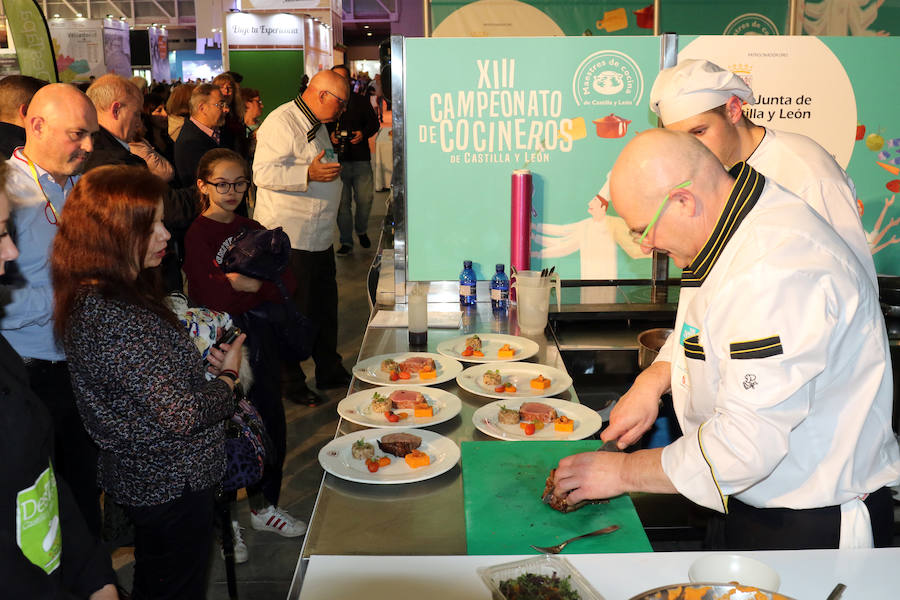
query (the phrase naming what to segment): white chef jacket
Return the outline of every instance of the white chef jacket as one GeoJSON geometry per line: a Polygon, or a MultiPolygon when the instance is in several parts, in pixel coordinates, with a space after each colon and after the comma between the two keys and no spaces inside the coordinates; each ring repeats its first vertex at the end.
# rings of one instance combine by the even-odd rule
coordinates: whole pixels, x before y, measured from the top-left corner
{"type": "Polygon", "coordinates": [[[892,380],[887,337],[877,295],[858,260],[835,231],[799,199],[741,162],[732,169],[737,181],[710,239],[684,272],[682,286],[693,291],[676,321],[671,385],[674,408],[684,435],[662,450],[662,468],[680,493],[697,503],[726,513],[730,495],[751,506],[801,509],[842,505],[840,547],[872,547],[868,512],[862,500],[865,494],[900,481],[900,450],[891,430],[892,380]]]}
{"type": "Polygon", "coordinates": [[[851,248],[877,290],[878,285],[876,272],[871,252],[859,214],[855,188],[853,182],[825,149],[807,136],[765,128],[765,136],[746,162],[758,172],[804,200],[827,222],[831,225],[851,248]]]}
{"type": "MultiPolygon", "coordinates": [[[[254,182],[258,188],[253,218],[267,228],[281,226],[288,235],[293,249],[309,251],[326,251],[332,245],[343,184],[339,177],[329,182],[308,181],[308,169],[313,160],[322,150],[326,150],[325,161],[334,150],[325,127],[299,97],[293,101],[283,104],[269,114],[257,131],[257,146],[253,163],[254,182]],[[317,131],[311,133],[317,123],[317,131]]],[[[327,161],[336,162],[336,156],[327,161]]]]}
{"type": "MultiPolygon", "coordinates": [[[[813,140],[803,135],[765,128],[765,136],[746,162],[755,170],[801,198],[838,232],[856,256],[876,290],[878,286],[877,276],[871,252],[858,212],[855,188],[852,181],[828,152],[813,140]]],[[[654,362],[661,361],[671,362],[674,341],[671,337],[665,343],[654,362]]],[[[679,300],[679,311],[689,300],[690,292],[682,288],[679,300]]]]}

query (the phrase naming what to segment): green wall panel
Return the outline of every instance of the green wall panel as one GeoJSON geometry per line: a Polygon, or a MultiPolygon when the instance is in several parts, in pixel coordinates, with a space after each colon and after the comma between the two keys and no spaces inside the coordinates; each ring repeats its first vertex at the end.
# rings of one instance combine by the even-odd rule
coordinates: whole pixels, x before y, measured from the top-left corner
{"type": "Polygon", "coordinates": [[[304,53],[300,50],[256,50],[252,51],[229,51],[230,69],[244,75],[243,86],[258,89],[264,105],[263,117],[273,109],[295,97],[299,90],[300,82],[304,73],[304,53]]]}

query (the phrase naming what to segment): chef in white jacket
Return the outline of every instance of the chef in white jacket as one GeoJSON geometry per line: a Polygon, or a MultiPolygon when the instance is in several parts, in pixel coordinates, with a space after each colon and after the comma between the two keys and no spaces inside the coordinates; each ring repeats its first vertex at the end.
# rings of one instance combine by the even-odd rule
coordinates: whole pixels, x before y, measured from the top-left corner
{"type": "MultiPolygon", "coordinates": [[[[688,59],[660,72],[651,90],[650,105],[667,129],[689,133],[705,145],[728,168],[740,161],[744,161],[767,178],[776,182],[802,199],[839,233],[863,267],[874,290],[878,288],[877,277],[869,246],[859,217],[854,184],[829,153],[814,141],[800,134],[781,132],[755,125],[742,114],[742,105],[756,103],[752,90],[738,76],[706,60],[688,59]]],[[[624,417],[632,414],[629,404],[656,402],[668,388],[674,347],[679,340],[674,336],[666,341],[653,365],[642,373],[613,409],[605,439],[618,439],[620,449],[633,444],[652,426],[653,420],[636,422],[624,417]]],[[[693,287],[683,286],[680,293],[678,310],[680,319],[696,291],[693,287]]]]}
{"type": "MultiPolygon", "coordinates": [[[[849,247],[809,205],[741,162],[726,172],[717,158],[689,134],[653,129],[639,135],[626,146],[612,171],[612,203],[647,251],[665,251],[684,272],[683,285],[694,290],[689,306],[678,312],[669,381],[659,385],[660,394],[670,388],[683,435],[665,448],[628,453],[589,452],[561,460],[556,474],[557,494],[569,493],[568,503],[637,491],[682,494],[698,504],[725,513],[725,545],[735,549],[853,547],[890,544],[894,511],[888,486],[900,481],[900,451],[891,429],[892,382],[886,333],[876,294],[865,270],[849,247]]],[[[618,416],[629,424],[654,422],[658,397],[651,394],[631,403],[618,416]]]]}

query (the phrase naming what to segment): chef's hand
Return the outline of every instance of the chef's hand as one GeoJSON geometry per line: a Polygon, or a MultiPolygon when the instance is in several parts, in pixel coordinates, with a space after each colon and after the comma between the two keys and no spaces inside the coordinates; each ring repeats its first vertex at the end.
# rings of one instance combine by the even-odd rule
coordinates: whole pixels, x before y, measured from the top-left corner
{"type": "Polygon", "coordinates": [[[555,474],[555,493],[561,496],[568,491],[567,502],[571,506],[584,500],[610,498],[629,492],[641,492],[673,494],[679,492],[662,469],[662,447],[628,453],[607,452],[597,451],[573,455],[561,460],[555,474]]]}
{"type": "Polygon", "coordinates": [[[660,398],[670,387],[671,366],[669,362],[658,361],[643,371],[636,379],[633,385],[618,401],[610,413],[609,425],[600,436],[603,441],[617,440],[619,449],[623,449],[637,442],[641,437],[654,423],[658,415],[660,398]]]}
{"type": "Polygon", "coordinates": [[[253,278],[237,273],[232,272],[226,274],[232,288],[236,291],[253,293],[258,292],[262,285],[262,280],[253,278]]]}
{"type": "Polygon", "coordinates": [[[628,455],[623,453],[595,451],[568,456],[560,461],[555,474],[555,493],[561,496],[568,492],[567,503],[572,506],[585,499],[603,499],[617,496],[628,491],[621,476],[626,459],[628,455]]]}
{"type": "Polygon", "coordinates": [[[350,141],[352,145],[353,144],[357,144],[363,141],[363,135],[362,131],[352,131],[353,135],[350,141]]]}
{"type": "Polygon", "coordinates": [[[331,163],[321,162],[326,150],[322,150],[313,160],[308,169],[308,181],[328,182],[332,181],[340,175],[341,169],[341,165],[337,162],[331,163]]]}

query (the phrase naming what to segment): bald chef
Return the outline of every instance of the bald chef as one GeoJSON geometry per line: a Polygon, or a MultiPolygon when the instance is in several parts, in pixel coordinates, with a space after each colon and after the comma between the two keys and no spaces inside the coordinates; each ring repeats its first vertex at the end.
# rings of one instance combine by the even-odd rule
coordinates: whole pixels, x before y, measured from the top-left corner
{"type": "Polygon", "coordinates": [[[694,502],[726,514],[721,546],[736,549],[842,548],[890,545],[893,526],[893,506],[889,486],[900,482],[900,451],[891,429],[892,385],[887,337],[877,295],[865,267],[836,232],[808,204],[741,161],[726,171],[716,156],[690,134],[656,128],[636,136],[617,159],[611,178],[611,201],[645,250],[665,252],[683,269],[682,290],[693,290],[689,302],[678,310],[671,358],[644,371],[614,409],[603,440],[622,439],[623,434],[646,430],[656,419],[660,395],[670,390],[683,435],[666,447],[629,453],[591,452],[563,458],[556,472],[556,489],[571,505],[588,498],[605,498],[632,491],[682,494],[694,502]]]}

